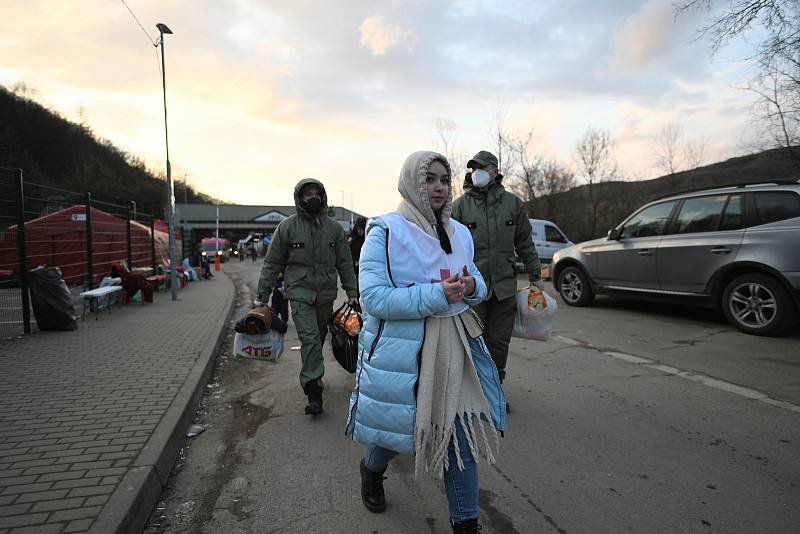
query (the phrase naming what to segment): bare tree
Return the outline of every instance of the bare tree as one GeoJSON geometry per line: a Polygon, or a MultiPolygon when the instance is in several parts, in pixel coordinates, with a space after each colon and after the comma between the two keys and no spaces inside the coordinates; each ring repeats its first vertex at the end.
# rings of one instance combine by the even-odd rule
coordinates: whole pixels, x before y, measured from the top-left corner
{"type": "Polygon", "coordinates": [[[510,168],[507,163],[505,171],[509,188],[526,202],[530,201],[536,198],[541,189],[542,171],[542,158],[531,153],[531,146],[533,135],[533,128],[523,135],[503,134],[503,142],[506,154],[514,154],[506,160],[516,162],[516,166],[510,168]]]}
{"type": "Polygon", "coordinates": [[[542,162],[541,167],[542,173],[540,195],[547,196],[563,192],[575,187],[576,183],[575,173],[564,165],[556,160],[547,160],[542,162]]]}
{"type": "Polygon", "coordinates": [[[88,117],[88,113],[86,109],[83,105],[80,105],[77,110],[79,122],[79,126],[86,132],[91,133],[89,134],[94,134],[93,130],[89,122],[88,117]]]}
{"type": "Polygon", "coordinates": [[[654,152],[657,166],[666,173],[671,175],[678,171],[680,155],[679,145],[683,134],[681,128],[674,123],[670,123],[662,127],[658,134],[654,136],[653,140],[654,144],[654,152]]]}
{"type": "Polygon", "coordinates": [[[457,150],[457,128],[456,124],[452,119],[444,118],[436,118],[436,135],[433,142],[434,147],[446,157],[451,166],[451,185],[454,199],[463,193],[463,182],[462,169],[466,168],[467,159],[463,151],[457,150]]]}
{"type": "Polygon", "coordinates": [[[608,130],[589,127],[576,145],[576,151],[575,158],[578,174],[587,186],[589,206],[589,232],[592,236],[596,236],[597,223],[599,211],[599,200],[597,192],[597,185],[609,180],[618,173],[618,169],[612,158],[612,149],[613,145],[608,130]]]}
{"type": "Polygon", "coordinates": [[[509,136],[509,146],[513,155],[513,160],[516,164],[511,173],[509,188],[527,202],[542,196],[551,195],[568,190],[575,185],[575,174],[555,159],[549,159],[543,155],[535,154],[531,149],[533,129],[521,136],[509,136]]]}
{"type": "Polygon", "coordinates": [[[30,86],[23,81],[18,81],[12,85],[11,90],[12,93],[19,97],[27,98],[31,99],[35,97],[38,92],[34,87],[30,86]]]}
{"type": "MultiPolygon", "coordinates": [[[[719,51],[723,45],[735,38],[748,34],[757,33],[757,53],[760,60],[771,63],[787,55],[796,56],[800,42],[800,34],[797,29],[800,18],[800,7],[796,0],[722,0],[729,6],[699,31],[700,36],[710,36],[714,52],[719,51]]],[[[682,0],[674,4],[675,12],[678,16],[688,11],[697,10],[710,10],[713,5],[721,2],[713,0],[682,0]]]]}
{"type": "Polygon", "coordinates": [[[682,135],[682,130],[674,122],[666,125],[653,137],[654,151],[656,166],[669,176],[672,189],[676,189],[676,183],[675,174],[678,170],[679,165],[680,151],[679,146],[682,135]]]}
{"type": "Polygon", "coordinates": [[[791,156],[800,163],[800,156],[797,145],[800,144],[800,91],[793,91],[786,87],[787,83],[787,76],[776,72],[772,72],[758,77],[747,88],[757,96],[754,112],[765,132],[762,138],[769,139],[769,144],[763,148],[783,147],[788,149],[791,156]]]}
{"type": "Polygon", "coordinates": [[[690,141],[685,144],[684,151],[684,159],[688,170],[699,168],[704,164],[707,156],[707,142],[703,137],[694,141],[690,141]]]}
{"type": "Polygon", "coordinates": [[[575,173],[560,162],[554,159],[542,159],[540,163],[539,196],[541,200],[540,207],[542,208],[541,213],[528,212],[529,217],[537,217],[551,220],[564,215],[563,213],[553,213],[553,199],[556,194],[564,192],[575,187],[576,183],[575,173]]]}
{"type": "Polygon", "coordinates": [[[506,122],[506,112],[501,108],[496,112],[494,125],[490,137],[490,141],[493,146],[493,152],[496,156],[498,160],[498,169],[505,175],[510,176],[514,174],[517,163],[516,155],[512,145],[514,144],[514,134],[509,131],[506,122]]]}
{"type": "MultiPolygon", "coordinates": [[[[725,0],[726,8],[698,31],[699,35],[709,37],[715,54],[723,45],[735,39],[746,39],[755,44],[755,54],[750,59],[754,59],[757,72],[748,88],[756,94],[756,120],[769,131],[774,146],[786,147],[800,161],[793,148],[800,140],[798,129],[800,122],[800,3],[796,0],[725,0]]],[[[675,12],[678,16],[689,10],[709,10],[715,4],[723,3],[723,0],[683,0],[675,5],[675,12]]]]}

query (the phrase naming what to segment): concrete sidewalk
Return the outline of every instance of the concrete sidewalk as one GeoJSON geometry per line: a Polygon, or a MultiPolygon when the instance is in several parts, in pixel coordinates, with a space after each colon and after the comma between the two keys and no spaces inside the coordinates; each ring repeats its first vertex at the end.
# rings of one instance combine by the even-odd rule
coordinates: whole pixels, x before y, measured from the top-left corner
{"type": "Polygon", "coordinates": [[[228,319],[235,293],[234,286],[223,272],[212,280],[193,283],[179,292],[179,301],[171,302],[169,293],[157,293],[153,305],[133,304],[79,323],[79,330],[71,332],[39,332],[14,341],[0,342],[0,534],[90,532],[95,533],[140,532],[158,499],[210,373],[216,346],[228,319]]]}

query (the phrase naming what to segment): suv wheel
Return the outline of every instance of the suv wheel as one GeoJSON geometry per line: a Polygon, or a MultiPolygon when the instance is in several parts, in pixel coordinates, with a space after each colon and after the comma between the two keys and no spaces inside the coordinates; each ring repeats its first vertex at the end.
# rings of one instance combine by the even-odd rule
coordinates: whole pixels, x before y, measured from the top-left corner
{"type": "Polygon", "coordinates": [[[590,305],[593,301],[595,296],[587,277],[581,269],[575,266],[569,266],[560,273],[558,281],[559,292],[564,300],[568,305],[581,307],[590,305]]]}
{"type": "Polygon", "coordinates": [[[724,292],[722,302],[722,310],[727,320],[741,330],[747,333],[767,336],[779,334],[794,325],[796,315],[791,298],[781,284],[772,277],[761,273],[749,273],[737,277],[728,284],[724,292]]]}

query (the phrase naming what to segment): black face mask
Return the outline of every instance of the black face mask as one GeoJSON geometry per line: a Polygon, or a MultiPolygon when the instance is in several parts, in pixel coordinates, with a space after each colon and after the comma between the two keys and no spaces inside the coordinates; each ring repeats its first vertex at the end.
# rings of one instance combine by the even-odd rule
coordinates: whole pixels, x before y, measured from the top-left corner
{"type": "Polygon", "coordinates": [[[307,200],[301,200],[300,204],[303,209],[311,215],[314,216],[318,215],[322,209],[322,200],[317,197],[312,197],[307,200]]]}

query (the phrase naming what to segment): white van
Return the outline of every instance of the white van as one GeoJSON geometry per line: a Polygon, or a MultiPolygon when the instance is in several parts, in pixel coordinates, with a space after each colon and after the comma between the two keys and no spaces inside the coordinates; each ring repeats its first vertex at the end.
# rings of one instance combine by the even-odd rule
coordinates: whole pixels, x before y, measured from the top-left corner
{"type": "MultiPolygon", "coordinates": [[[[547,220],[535,219],[529,219],[532,230],[532,239],[542,265],[550,264],[556,251],[569,247],[574,245],[558,227],[555,223],[547,220]]],[[[517,257],[516,268],[517,272],[524,272],[524,266],[521,261],[517,257]]]]}
{"type": "Polygon", "coordinates": [[[532,229],[532,238],[541,263],[551,263],[555,252],[561,249],[569,247],[574,245],[558,227],[555,223],[547,220],[535,219],[529,219],[532,229]]]}

